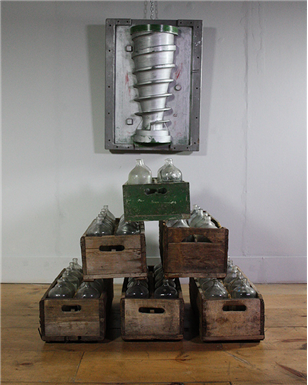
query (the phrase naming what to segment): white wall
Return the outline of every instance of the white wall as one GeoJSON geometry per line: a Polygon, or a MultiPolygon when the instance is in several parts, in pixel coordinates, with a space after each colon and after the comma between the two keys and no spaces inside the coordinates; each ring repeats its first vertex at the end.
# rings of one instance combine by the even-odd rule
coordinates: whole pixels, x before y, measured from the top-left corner
{"type": "MultiPolygon", "coordinates": [[[[305,282],[306,276],[306,2],[166,2],[158,1],[158,17],[169,19],[203,19],[204,27],[200,152],[172,155],[175,163],[182,171],[185,180],[190,182],[192,204],[197,202],[230,230],[229,253],[254,282],[305,282]]],[[[122,187],[138,156],[134,154],[112,154],[104,148],[104,24],[106,18],[143,18],[143,2],[2,2],[2,95],[3,189],[2,282],[50,282],[72,257],[80,257],[79,238],[103,205],[107,204],[117,217],[123,213],[122,187]]],[[[158,222],[146,222],[148,257],[158,257],[158,222]]],[[[166,155],[142,154],[155,176],[166,155]]]]}

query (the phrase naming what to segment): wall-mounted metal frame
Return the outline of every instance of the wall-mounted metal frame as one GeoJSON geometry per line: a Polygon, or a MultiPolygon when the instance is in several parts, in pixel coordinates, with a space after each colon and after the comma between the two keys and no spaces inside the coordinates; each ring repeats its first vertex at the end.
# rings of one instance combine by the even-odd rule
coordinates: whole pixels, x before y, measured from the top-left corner
{"type": "Polygon", "coordinates": [[[106,19],[106,64],[105,107],[105,148],[115,152],[166,152],[199,151],[201,70],[202,66],[202,20],[166,20],[124,19],[106,19]],[[172,143],[152,146],[146,146],[134,143],[132,137],[136,129],[140,124],[140,118],[134,114],[139,111],[139,104],[134,101],[137,92],[134,87],[135,80],[133,75],[134,63],[132,59],[133,43],[130,34],[131,26],[141,24],[163,24],[177,27],[179,32],[175,42],[177,47],[174,62],[175,66],[171,74],[173,81],[169,86],[169,92],[173,94],[167,100],[167,106],[172,108],[166,117],[170,120],[169,130],[172,138],[172,143]]]}

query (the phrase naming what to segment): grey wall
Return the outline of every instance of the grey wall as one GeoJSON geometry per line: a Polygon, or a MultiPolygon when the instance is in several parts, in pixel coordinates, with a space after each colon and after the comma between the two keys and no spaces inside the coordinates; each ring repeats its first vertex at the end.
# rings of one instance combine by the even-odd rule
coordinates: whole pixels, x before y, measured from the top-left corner
{"type": "MultiPolygon", "coordinates": [[[[185,181],[190,181],[191,203],[198,203],[230,230],[229,254],[255,282],[304,282],[306,276],[306,2],[168,2],[158,1],[158,17],[168,19],[203,19],[204,30],[200,151],[189,154],[173,154],[174,164],[182,170],[185,181]]],[[[80,257],[79,238],[103,205],[107,204],[117,217],[123,213],[122,186],[138,155],[132,154],[112,154],[104,149],[104,24],[106,18],[143,18],[143,2],[2,2],[2,116],[3,168],[2,281],[7,282],[50,282],[72,257],[80,257]]],[[[157,222],[146,222],[148,258],[159,256],[157,222]]],[[[165,155],[143,154],[143,158],[155,177],[157,169],[164,163],[165,155]]]]}

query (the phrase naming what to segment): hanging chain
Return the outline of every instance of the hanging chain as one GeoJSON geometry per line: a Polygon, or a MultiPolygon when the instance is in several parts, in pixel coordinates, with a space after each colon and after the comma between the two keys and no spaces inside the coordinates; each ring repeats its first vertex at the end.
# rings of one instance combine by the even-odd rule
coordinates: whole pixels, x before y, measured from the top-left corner
{"type": "MultiPolygon", "coordinates": [[[[157,19],[158,19],[158,2],[153,0],[150,0],[150,17],[152,20],[157,19]]],[[[148,1],[146,0],[144,2],[144,19],[148,18],[147,17],[147,11],[148,1]]]]}
{"type": "Polygon", "coordinates": [[[153,20],[155,18],[155,14],[154,11],[155,13],[155,8],[154,1],[150,0],[150,18],[153,20]]]}

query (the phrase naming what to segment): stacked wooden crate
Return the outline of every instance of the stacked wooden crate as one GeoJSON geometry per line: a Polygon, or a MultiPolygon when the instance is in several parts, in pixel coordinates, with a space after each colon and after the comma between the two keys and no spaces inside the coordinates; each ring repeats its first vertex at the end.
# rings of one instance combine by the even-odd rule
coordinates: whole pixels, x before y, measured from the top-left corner
{"type": "MultiPolygon", "coordinates": [[[[48,292],[56,283],[56,279],[40,301],[41,338],[46,341],[95,340],[100,341],[105,338],[106,323],[113,296],[113,278],[124,278],[120,302],[121,316],[121,332],[123,340],[178,340],[183,338],[184,330],[184,303],[179,277],[189,277],[190,297],[191,304],[199,318],[199,333],[202,341],[225,340],[260,340],[264,338],[264,304],[261,294],[257,292],[257,298],[244,300],[206,300],[197,279],[211,277],[221,279],[225,278],[227,271],[228,245],[228,229],[222,227],[218,221],[212,218],[217,228],[201,228],[167,227],[167,219],[188,219],[190,215],[190,198],[189,183],[159,183],[153,177],[153,183],[145,185],[123,185],[124,216],[126,221],[139,221],[141,230],[140,234],[130,235],[89,236],[86,230],[80,240],[84,281],[92,281],[96,279],[104,279],[107,289],[98,300],[56,299],[48,299],[48,292]],[[159,221],[159,246],[165,279],[175,279],[178,295],[177,299],[154,299],[154,288],[153,267],[148,267],[146,261],[146,243],[144,221],[159,221]],[[148,280],[150,297],[145,299],[125,297],[129,277],[148,280]]],[[[115,232],[119,222],[116,218],[115,232]]]]}

